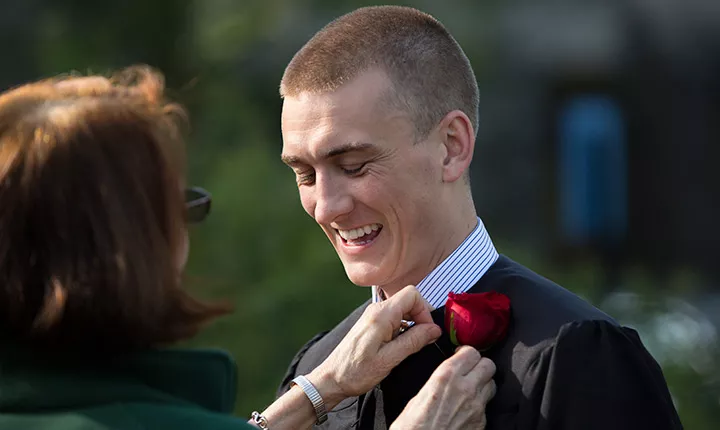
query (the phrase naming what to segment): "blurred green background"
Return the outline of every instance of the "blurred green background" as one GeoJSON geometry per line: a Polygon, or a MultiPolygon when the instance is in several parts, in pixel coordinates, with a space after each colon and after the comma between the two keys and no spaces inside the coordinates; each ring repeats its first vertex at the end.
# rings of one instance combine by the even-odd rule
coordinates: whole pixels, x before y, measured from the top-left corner
{"type": "MultiPolygon", "coordinates": [[[[718,151],[720,136],[720,2],[708,0],[666,1],[520,1],[398,1],[430,12],[445,24],[465,49],[476,71],[481,91],[481,121],[472,176],[476,205],[500,251],[579,294],[640,332],[645,343],[662,365],[684,425],[691,430],[717,429],[720,422],[720,361],[717,343],[720,308],[717,258],[720,253],[718,151]],[[573,173],[562,159],[564,144],[577,141],[565,124],[572,100],[610,100],[611,119],[600,132],[621,157],[602,165],[614,173],[592,174],[594,163],[573,173]],[[568,220],[567,206],[587,208],[586,195],[596,196],[601,206],[618,210],[579,229],[568,220]],[[567,187],[572,175],[595,178],[601,184],[613,183],[609,190],[572,194],[567,187]]],[[[279,83],[284,67],[297,49],[328,21],[355,8],[376,3],[356,0],[135,0],[104,2],[85,0],[0,0],[0,40],[4,49],[0,71],[0,89],[69,71],[104,73],[133,64],[147,63],[165,72],[172,96],[188,107],[193,122],[189,145],[190,181],[213,191],[213,212],[207,223],[193,228],[187,285],[201,296],[232,301],[237,311],[209,327],[192,345],[226,348],[236,357],[240,370],[240,394],[235,411],[242,416],[269,403],[291,357],[309,337],[334,325],[369,296],[369,290],[350,284],[336,255],[319,228],[301,209],[292,173],[281,162],[279,83]]],[[[588,220],[603,210],[586,210],[588,220]]]]}

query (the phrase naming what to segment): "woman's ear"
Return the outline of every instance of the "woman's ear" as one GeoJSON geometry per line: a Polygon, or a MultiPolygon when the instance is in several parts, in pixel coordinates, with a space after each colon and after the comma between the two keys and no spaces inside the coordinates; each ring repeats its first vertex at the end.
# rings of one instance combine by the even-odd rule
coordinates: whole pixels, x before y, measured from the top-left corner
{"type": "Polygon", "coordinates": [[[458,110],[454,110],[446,115],[441,122],[440,131],[445,147],[446,153],[442,166],[443,172],[442,177],[444,182],[454,182],[463,177],[469,168],[473,156],[475,139],[475,133],[472,124],[466,114],[458,110]]]}

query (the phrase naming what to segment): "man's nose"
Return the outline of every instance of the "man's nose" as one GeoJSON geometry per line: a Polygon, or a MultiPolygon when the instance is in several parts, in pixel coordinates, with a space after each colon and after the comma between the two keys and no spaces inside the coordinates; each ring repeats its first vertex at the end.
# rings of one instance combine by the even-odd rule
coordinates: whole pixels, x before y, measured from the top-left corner
{"type": "Polygon", "coordinates": [[[353,200],[351,194],[341,178],[332,178],[326,175],[317,175],[315,187],[316,201],[313,216],[317,223],[322,224],[329,224],[341,217],[351,212],[353,208],[353,200]]]}

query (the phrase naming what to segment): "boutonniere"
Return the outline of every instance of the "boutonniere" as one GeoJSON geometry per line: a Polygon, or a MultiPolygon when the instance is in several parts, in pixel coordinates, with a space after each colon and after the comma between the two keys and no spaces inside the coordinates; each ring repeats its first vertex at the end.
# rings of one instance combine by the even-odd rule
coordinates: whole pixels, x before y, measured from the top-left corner
{"type": "Polygon", "coordinates": [[[487,350],[506,336],[508,328],[510,315],[510,300],[506,295],[495,292],[454,294],[450,292],[445,305],[445,327],[453,344],[458,345],[470,345],[481,351],[487,350]]]}

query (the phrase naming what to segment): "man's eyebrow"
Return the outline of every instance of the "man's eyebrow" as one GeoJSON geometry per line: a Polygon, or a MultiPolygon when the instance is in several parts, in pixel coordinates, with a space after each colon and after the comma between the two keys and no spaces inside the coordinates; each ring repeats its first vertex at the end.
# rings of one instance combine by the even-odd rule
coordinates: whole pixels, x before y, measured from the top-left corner
{"type": "MultiPolygon", "coordinates": [[[[323,153],[320,158],[324,160],[331,158],[351,152],[367,150],[374,147],[373,144],[366,142],[348,142],[348,143],[332,148],[323,153]]],[[[291,167],[303,164],[308,164],[300,157],[292,155],[281,155],[281,161],[291,167]]]]}
{"type": "Polygon", "coordinates": [[[324,159],[335,157],[349,152],[360,151],[366,150],[372,148],[373,144],[366,142],[350,142],[334,148],[332,148],[323,154],[322,157],[324,159]]]}

